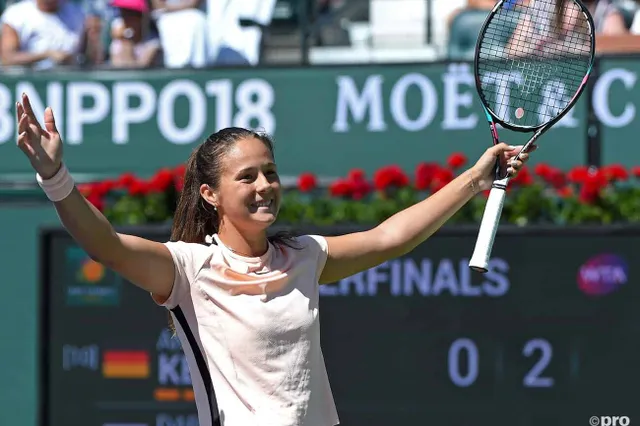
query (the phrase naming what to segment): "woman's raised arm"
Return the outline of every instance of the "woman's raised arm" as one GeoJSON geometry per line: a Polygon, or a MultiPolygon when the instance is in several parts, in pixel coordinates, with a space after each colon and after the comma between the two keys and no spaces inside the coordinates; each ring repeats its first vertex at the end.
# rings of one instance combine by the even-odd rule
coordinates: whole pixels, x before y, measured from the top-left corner
{"type": "MultiPolygon", "coordinates": [[[[488,149],[472,169],[467,170],[439,191],[426,199],[397,213],[376,227],[367,231],[326,238],[328,245],[328,257],[320,279],[321,284],[331,283],[365,270],[407,253],[432,235],[467,202],[480,191],[489,189],[493,181],[493,171],[498,157],[504,165],[511,158],[516,156],[523,147],[511,147],[503,142],[488,149]]],[[[528,158],[528,154],[524,153],[519,157],[523,160],[511,163],[508,172],[514,177],[528,158]]]]}
{"type": "Polygon", "coordinates": [[[74,239],[91,257],[107,266],[133,283],[159,297],[168,297],[172,290],[174,279],[174,265],[172,257],[168,249],[164,244],[129,235],[118,234],[101,212],[85,199],[75,186],[62,160],[63,145],[56,127],[53,112],[49,107],[45,111],[44,122],[45,128],[41,127],[33,112],[28,97],[23,94],[22,103],[17,103],[16,108],[18,127],[18,136],[17,145],[26,155],[37,174],[38,181],[53,202],[61,222],[74,239]]]}

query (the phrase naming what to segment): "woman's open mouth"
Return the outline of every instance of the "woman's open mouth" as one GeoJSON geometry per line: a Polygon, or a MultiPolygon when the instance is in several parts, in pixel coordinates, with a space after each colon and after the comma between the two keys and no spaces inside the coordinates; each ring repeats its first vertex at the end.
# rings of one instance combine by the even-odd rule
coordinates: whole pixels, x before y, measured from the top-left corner
{"type": "Polygon", "coordinates": [[[257,208],[269,208],[271,207],[273,203],[273,199],[269,199],[271,200],[265,200],[254,203],[250,206],[257,208]]]}

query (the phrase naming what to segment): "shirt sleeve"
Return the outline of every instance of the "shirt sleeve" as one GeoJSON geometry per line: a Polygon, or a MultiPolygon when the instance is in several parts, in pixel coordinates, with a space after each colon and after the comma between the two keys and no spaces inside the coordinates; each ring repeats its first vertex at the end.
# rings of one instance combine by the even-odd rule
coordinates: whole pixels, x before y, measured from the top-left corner
{"type": "Polygon", "coordinates": [[[168,309],[172,309],[179,305],[190,293],[191,286],[196,279],[199,273],[211,255],[211,250],[209,247],[199,244],[179,242],[166,242],[165,245],[169,250],[173,259],[175,276],[171,293],[168,298],[164,299],[152,294],[153,300],[159,305],[168,309]]]}
{"type": "Polygon", "coordinates": [[[13,4],[6,9],[0,18],[0,22],[8,25],[12,27],[18,34],[21,42],[22,41],[24,22],[25,24],[26,15],[17,4],[13,4]]]}
{"type": "Polygon", "coordinates": [[[328,244],[325,237],[317,235],[307,235],[300,238],[305,245],[305,249],[309,251],[309,256],[312,256],[315,261],[316,271],[315,276],[317,282],[319,280],[324,268],[328,257],[328,244]]]}

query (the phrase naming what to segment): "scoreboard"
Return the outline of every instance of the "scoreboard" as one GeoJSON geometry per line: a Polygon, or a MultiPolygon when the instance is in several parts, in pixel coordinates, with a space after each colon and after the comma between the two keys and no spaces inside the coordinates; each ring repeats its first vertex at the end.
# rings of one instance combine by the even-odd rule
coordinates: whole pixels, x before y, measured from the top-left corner
{"type": "Polygon", "coordinates": [[[45,238],[50,247],[43,287],[43,321],[44,349],[43,358],[45,424],[52,426],[122,426],[163,425],[199,426],[189,372],[179,341],[168,328],[168,316],[166,310],[155,305],[148,294],[134,286],[100,264],[95,262],[64,233],[55,233],[45,238]]]}
{"type": "MultiPolygon", "coordinates": [[[[588,425],[592,416],[618,416],[621,425],[640,423],[640,405],[636,402],[640,379],[640,251],[638,247],[640,227],[586,229],[500,229],[487,275],[468,270],[468,258],[475,242],[477,228],[445,228],[409,254],[321,288],[320,314],[323,351],[341,423],[347,426],[486,426],[588,425]]],[[[168,312],[154,304],[149,295],[89,258],[63,230],[49,230],[42,233],[42,365],[42,426],[198,426],[198,422],[188,368],[180,344],[168,329],[168,312]]],[[[145,228],[125,231],[158,241],[167,241],[169,229],[145,228]]]]}

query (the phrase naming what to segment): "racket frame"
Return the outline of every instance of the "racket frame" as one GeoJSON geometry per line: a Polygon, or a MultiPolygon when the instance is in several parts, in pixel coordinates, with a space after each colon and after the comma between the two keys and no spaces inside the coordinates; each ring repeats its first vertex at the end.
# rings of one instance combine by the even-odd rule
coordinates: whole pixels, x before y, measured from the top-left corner
{"type": "MultiPolygon", "coordinates": [[[[586,88],[595,60],[595,26],[592,16],[581,0],[570,0],[577,4],[587,19],[592,42],[590,48],[590,64],[581,83],[573,97],[564,109],[555,118],[535,126],[520,126],[508,123],[498,117],[489,105],[481,89],[481,84],[479,72],[479,63],[480,48],[485,34],[489,25],[496,13],[504,4],[505,0],[500,0],[494,7],[485,19],[477,40],[474,58],[474,76],[476,83],[476,88],[488,121],[494,145],[500,143],[497,129],[497,125],[516,132],[523,133],[535,132],[516,156],[514,161],[519,159],[522,153],[526,153],[539,137],[560,120],[573,108],[586,88]]],[[[497,159],[495,177],[486,204],[473,253],[468,265],[472,270],[483,273],[488,272],[488,266],[506,195],[506,191],[510,178],[501,170],[499,158],[497,159]]]]}

